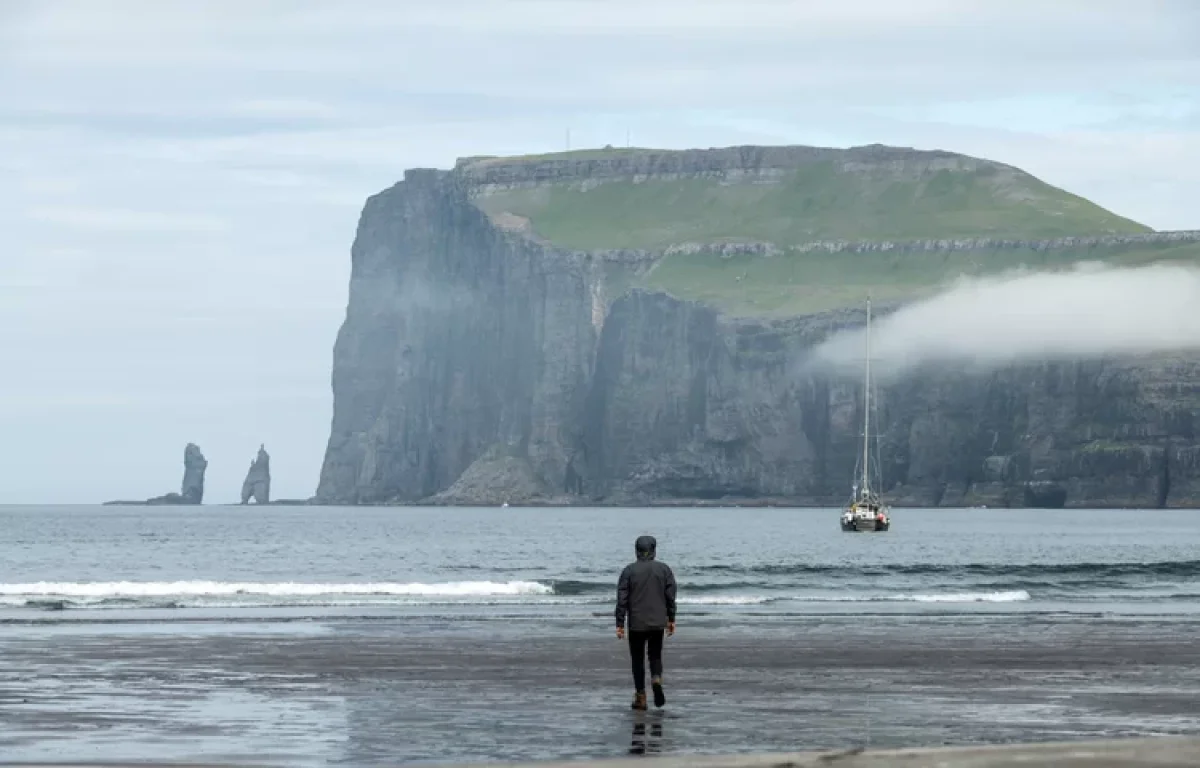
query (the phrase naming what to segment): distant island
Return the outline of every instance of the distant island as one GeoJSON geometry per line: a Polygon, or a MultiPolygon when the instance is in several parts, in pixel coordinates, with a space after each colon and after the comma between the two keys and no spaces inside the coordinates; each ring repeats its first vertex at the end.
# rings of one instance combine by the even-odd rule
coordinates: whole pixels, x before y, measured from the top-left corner
{"type": "MultiPolygon", "coordinates": [[[[860,325],[867,288],[886,309],[927,296],[951,276],[993,274],[1019,265],[1056,270],[1089,259],[1115,264],[1198,261],[1200,232],[1157,232],[1003,163],[946,152],[873,145],[847,149],[752,146],[680,151],[610,148],[534,156],[464,158],[451,170],[417,169],[366,202],[353,245],[348,309],[333,354],[334,416],[315,502],[334,504],[667,504],[731,502],[824,505],[844,502],[856,462],[861,403],[860,382],[798,372],[807,352],[833,330],[860,325]]],[[[1023,364],[980,375],[957,370],[926,371],[880,388],[880,449],[887,499],[899,506],[1200,507],[1200,361],[1193,355],[1023,364]]]]}

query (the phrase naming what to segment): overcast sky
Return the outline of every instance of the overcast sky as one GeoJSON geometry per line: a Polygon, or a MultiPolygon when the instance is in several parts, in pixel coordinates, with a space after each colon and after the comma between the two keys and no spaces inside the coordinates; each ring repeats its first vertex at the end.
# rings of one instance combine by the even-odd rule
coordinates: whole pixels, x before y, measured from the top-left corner
{"type": "Polygon", "coordinates": [[[1158,229],[1200,228],[1200,3],[1187,0],[903,0],[416,0],[365,2],[122,0],[0,0],[0,503],[92,502],[178,491],[185,442],[196,441],[210,460],[206,502],[236,501],[242,477],[260,442],[271,452],[275,497],[309,497],[315,490],[331,417],[329,374],[333,342],[345,309],[351,240],[363,200],[415,166],[449,167],[457,156],[562,150],[569,129],[573,147],[624,144],[675,148],[756,143],[847,146],[874,142],[958,151],[1008,162],[1158,229]]]}

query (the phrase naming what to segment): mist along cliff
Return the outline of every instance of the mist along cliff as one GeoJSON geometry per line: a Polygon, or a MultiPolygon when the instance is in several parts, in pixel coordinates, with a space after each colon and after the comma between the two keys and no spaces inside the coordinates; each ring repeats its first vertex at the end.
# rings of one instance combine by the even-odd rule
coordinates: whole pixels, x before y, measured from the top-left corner
{"type": "MultiPolygon", "coordinates": [[[[834,330],[861,324],[866,293],[894,307],[927,295],[953,276],[986,274],[1020,266],[1053,270],[1085,259],[1134,264],[1200,259],[1200,233],[1156,233],[1006,165],[960,155],[876,146],[843,150],[800,147],[747,147],[695,151],[600,150],[516,158],[467,158],[448,171],[418,169],[366,202],[354,242],[348,310],[333,352],[334,417],[316,500],[327,503],[486,503],[538,501],[635,504],[712,499],[838,504],[849,495],[862,426],[861,382],[805,369],[810,349],[834,330]]],[[[884,487],[895,503],[916,505],[1107,506],[1200,506],[1200,357],[1161,357],[1038,363],[977,374],[930,367],[881,387],[877,414],[884,487]]]]}

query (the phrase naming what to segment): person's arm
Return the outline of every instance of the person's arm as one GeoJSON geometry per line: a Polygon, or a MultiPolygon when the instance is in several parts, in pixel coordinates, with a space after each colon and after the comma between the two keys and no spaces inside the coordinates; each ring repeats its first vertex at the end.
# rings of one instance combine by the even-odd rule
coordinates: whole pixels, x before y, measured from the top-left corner
{"type": "Polygon", "coordinates": [[[628,613],[629,605],[630,582],[629,575],[629,569],[627,566],[621,573],[619,578],[617,590],[617,600],[615,612],[616,624],[618,638],[623,637],[626,618],[628,613]]]}
{"type": "Polygon", "coordinates": [[[675,629],[676,607],[676,597],[677,587],[673,572],[668,565],[666,566],[666,578],[665,593],[668,617],[668,634],[673,634],[675,629]]]}

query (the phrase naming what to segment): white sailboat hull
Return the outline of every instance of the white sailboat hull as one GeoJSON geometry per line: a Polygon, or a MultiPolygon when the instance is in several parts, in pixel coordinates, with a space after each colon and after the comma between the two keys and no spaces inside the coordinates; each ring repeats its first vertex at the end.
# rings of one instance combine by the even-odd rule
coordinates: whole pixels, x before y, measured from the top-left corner
{"type": "Polygon", "coordinates": [[[879,521],[878,519],[868,518],[855,518],[847,519],[843,518],[841,522],[841,527],[844,532],[885,532],[889,530],[890,526],[890,520],[879,521]]]}
{"type": "Polygon", "coordinates": [[[890,528],[890,508],[876,499],[853,502],[844,509],[840,522],[842,530],[848,532],[884,532],[890,528]]]}

